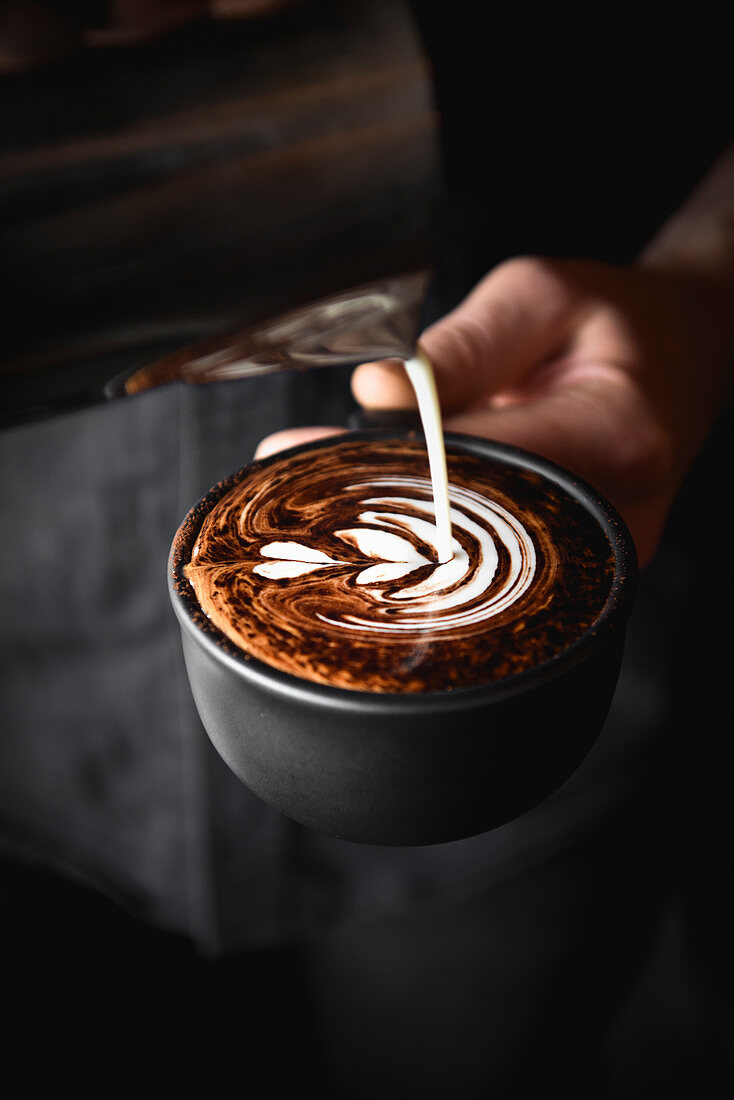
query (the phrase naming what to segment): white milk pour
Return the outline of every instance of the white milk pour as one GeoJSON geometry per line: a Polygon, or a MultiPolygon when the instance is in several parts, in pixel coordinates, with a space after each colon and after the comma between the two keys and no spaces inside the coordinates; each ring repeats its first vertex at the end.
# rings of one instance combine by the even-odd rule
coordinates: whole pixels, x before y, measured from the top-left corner
{"type": "Polygon", "coordinates": [[[436,524],[438,559],[441,564],[451,561],[453,557],[451,511],[450,506],[446,458],[440,408],[432,365],[424,351],[418,346],[415,356],[403,363],[415,393],[428,452],[436,524]]]}
{"type": "MultiPolygon", "coordinates": [[[[371,588],[373,615],[349,614],[332,617],[325,608],[316,612],[317,619],[342,629],[394,634],[424,630],[434,632],[473,626],[506,610],[521,597],[533,580],[537,565],[534,543],[521,522],[499,504],[466,487],[449,486],[441,415],[432,364],[420,346],[414,356],[403,363],[417,399],[429,460],[431,501],[419,497],[430,487],[426,478],[413,475],[379,477],[376,473],[367,481],[346,486],[347,491],[366,490],[368,494],[361,502],[366,509],[358,514],[356,526],[332,532],[346,545],[374,563],[366,566],[361,561],[353,583],[371,588]],[[406,528],[423,544],[433,546],[438,565],[421,581],[381,591],[377,584],[394,585],[416,570],[432,564],[406,537],[406,528]],[[504,546],[507,574],[497,579],[499,560],[497,544],[504,546]],[[455,527],[463,532],[463,541],[452,538],[455,527]],[[462,542],[467,540],[475,549],[470,553],[462,542]]],[[[350,557],[334,556],[295,540],[269,542],[258,549],[263,560],[252,569],[257,576],[280,581],[350,564],[350,557]]]]}

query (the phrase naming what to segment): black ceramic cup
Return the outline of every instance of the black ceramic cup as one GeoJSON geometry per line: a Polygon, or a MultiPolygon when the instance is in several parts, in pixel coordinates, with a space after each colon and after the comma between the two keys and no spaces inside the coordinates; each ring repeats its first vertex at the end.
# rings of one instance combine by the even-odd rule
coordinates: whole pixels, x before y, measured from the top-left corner
{"type": "MultiPolygon", "coordinates": [[[[636,553],[628,530],[617,513],[593,488],[550,462],[521,450],[472,437],[447,434],[446,443],[477,455],[535,471],[580,502],[607,535],[616,565],[608,602],[589,630],[558,656],[505,680],[443,692],[386,694],[347,690],[301,679],[264,664],[239,650],[206,619],[183,572],[205,516],[248,468],[219,483],[189,512],[175,536],[169,560],[169,591],[181,630],[186,666],[195,703],[210,740],[231,769],[260,799],[299,823],[343,839],[379,845],[421,845],[457,840],[490,830],[530,810],[560,786],[585,758],[602,728],[616,686],[637,577],[636,553]]],[[[390,433],[353,432],[343,438],[358,439],[390,433]]],[[[305,445],[310,449],[333,443],[333,439],[305,445]]]]}

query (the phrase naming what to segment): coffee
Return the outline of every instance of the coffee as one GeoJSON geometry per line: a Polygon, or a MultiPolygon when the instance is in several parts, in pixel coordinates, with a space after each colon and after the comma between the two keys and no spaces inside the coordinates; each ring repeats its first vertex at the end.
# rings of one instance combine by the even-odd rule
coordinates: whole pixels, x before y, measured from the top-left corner
{"type": "Polygon", "coordinates": [[[615,570],[614,554],[599,520],[562,486],[531,467],[502,461],[451,444],[447,448],[454,558],[441,565],[425,443],[421,438],[393,439],[380,435],[367,439],[328,440],[252,464],[219,495],[204,517],[185,573],[209,622],[241,656],[246,654],[296,677],[341,688],[382,694],[444,691],[491,683],[526,672],[562,654],[594,626],[610,596],[615,570]]]}
{"type": "Polygon", "coordinates": [[[227,765],[258,797],[297,822],[347,840],[373,844],[435,844],[467,837],[505,823],[540,802],[568,778],[592,746],[606,718],[617,680],[637,573],[634,545],[622,519],[591,487],[538,456],[487,440],[447,433],[454,556],[440,564],[424,435],[367,431],[322,440],[255,463],[215,486],[189,511],[176,533],[169,558],[168,582],[194,699],[208,736],[227,765]]]}

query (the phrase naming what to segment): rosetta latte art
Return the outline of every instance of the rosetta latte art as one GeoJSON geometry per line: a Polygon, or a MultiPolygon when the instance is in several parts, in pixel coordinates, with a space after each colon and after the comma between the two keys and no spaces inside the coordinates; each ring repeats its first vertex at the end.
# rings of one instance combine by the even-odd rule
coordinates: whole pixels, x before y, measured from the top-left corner
{"type": "MultiPolygon", "coordinates": [[[[359,527],[334,532],[335,536],[376,563],[356,566],[355,584],[369,586],[375,612],[371,618],[348,615],[339,620],[319,613],[319,619],[338,627],[378,632],[446,630],[480,623],[506,609],[525,592],[535,576],[536,558],[533,542],[522,524],[507,510],[469,490],[450,489],[452,531],[460,531],[473,546],[470,552],[454,536],[452,561],[438,565],[437,533],[432,502],[430,481],[418,478],[396,478],[345,487],[349,492],[383,488],[410,495],[369,497],[362,502],[371,509],[358,514],[359,527]],[[498,542],[506,549],[507,569],[498,586],[493,584],[499,567],[498,542]],[[405,583],[410,576],[428,570],[429,574],[411,584],[405,583]],[[420,552],[416,545],[430,547],[430,553],[420,552]]],[[[261,547],[260,554],[278,560],[255,566],[254,573],[266,578],[280,580],[351,564],[298,542],[273,542],[261,547]]]]}
{"type": "Polygon", "coordinates": [[[611,581],[611,553],[606,539],[582,507],[537,475],[454,450],[448,452],[453,558],[440,564],[433,500],[424,451],[416,441],[377,440],[373,443],[331,443],[255,465],[219,500],[204,519],[186,574],[210,623],[239,649],[281,670],[322,683],[359,690],[398,692],[456,689],[513,675],[555,656],[584,632],[604,605],[611,581]]]}

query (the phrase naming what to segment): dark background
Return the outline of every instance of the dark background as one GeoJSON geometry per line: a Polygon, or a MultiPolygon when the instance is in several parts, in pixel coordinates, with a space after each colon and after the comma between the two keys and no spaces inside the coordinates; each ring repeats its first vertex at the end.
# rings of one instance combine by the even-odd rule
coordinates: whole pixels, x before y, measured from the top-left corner
{"type": "MultiPolygon", "coordinates": [[[[431,72],[408,6],[387,0],[239,5],[236,18],[214,19],[195,12],[178,27],[138,35],[114,33],[114,5],[50,5],[62,28],[33,47],[34,18],[18,19],[23,4],[6,5],[0,25],[5,70],[0,77],[0,197],[4,320],[1,400],[9,420],[32,404],[40,414],[94,400],[109,377],[193,340],[374,277],[434,264],[440,207],[438,119],[432,97],[431,72]]],[[[201,961],[187,942],[140,925],[103,898],[29,868],[3,862],[3,962],[6,978],[5,1015],[18,1031],[33,1038],[26,1074],[50,1071],[65,1079],[92,1071],[124,1076],[144,1052],[154,1053],[161,1081],[169,1058],[172,1081],[202,1072],[210,1083],[224,1063],[231,1068],[246,1038],[242,1087],[259,1071],[268,1077],[260,1095],[276,1094],[296,1081],[320,1081],[319,1049],[298,954],[287,949],[257,952],[231,962],[201,961]],[[112,1012],[105,997],[97,1020],[88,1003],[84,1029],[72,1040],[75,997],[96,989],[120,992],[112,1012]],[[80,983],[81,973],[97,973],[100,984],[80,983]],[[253,1066],[253,1046],[263,1058],[253,1066]]],[[[614,1100],[661,1094],[700,1079],[707,1056],[704,1004],[681,947],[680,910],[671,907],[644,975],[614,1032],[611,1050],[614,1100]]],[[[477,270],[454,273],[456,288],[477,270]]]]}

